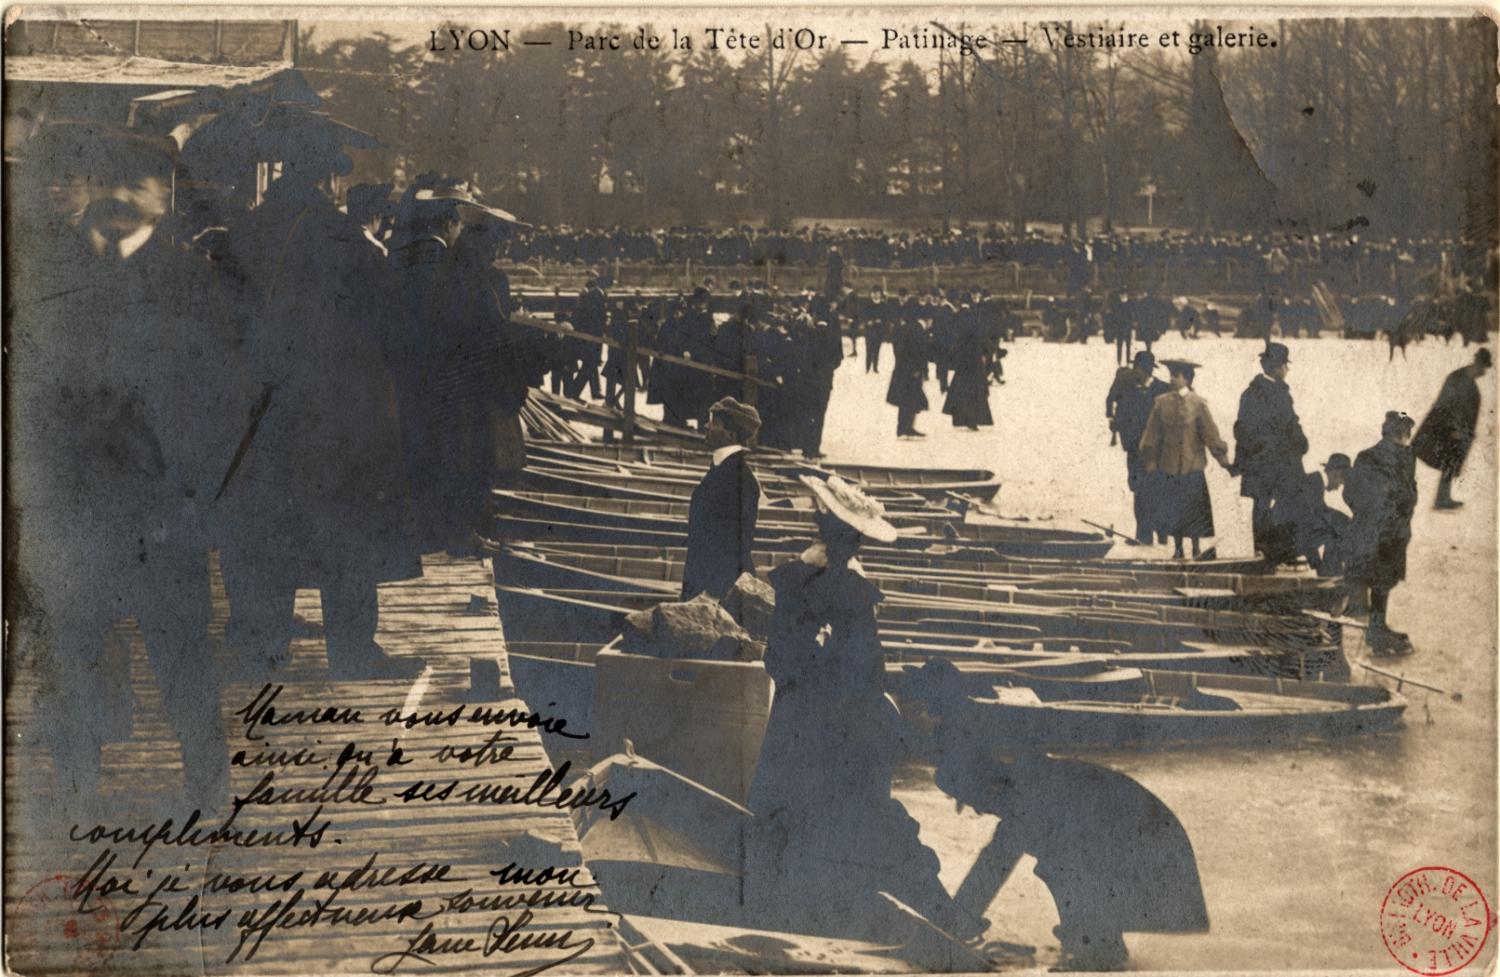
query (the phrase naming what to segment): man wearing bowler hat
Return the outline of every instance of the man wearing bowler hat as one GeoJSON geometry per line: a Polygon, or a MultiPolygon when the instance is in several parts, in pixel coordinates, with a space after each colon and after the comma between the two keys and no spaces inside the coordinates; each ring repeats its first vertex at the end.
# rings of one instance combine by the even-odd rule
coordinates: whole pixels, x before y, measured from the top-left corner
{"type": "Polygon", "coordinates": [[[724,398],[711,405],[704,440],[713,453],[713,465],[695,489],[689,505],[687,551],[684,568],[682,596],[685,601],[705,592],[720,600],[743,572],[755,572],[752,555],[761,491],[746,452],[761,427],[761,418],[755,407],[744,404],[733,398],[724,398]]]}
{"type": "Polygon", "coordinates": [[[1253,379],[1240,398],[1239,411],[1233,430],[1237,452],[1232,470],[1241,476],[1241,495],[1253,499],[1252,531],[1257,551],[1270,563],[1289,562],[1294,556],[1288,534],[1277,530],[1286,523],[1272,510],[1279,496],[1294,493],[1304,473],[1301,460],[1309,445],[1301,427],[1286,378],[1290,370],[1289,351],[1284,344],[1272,342],[1260,356],[1262,372],[1253,379]]]}

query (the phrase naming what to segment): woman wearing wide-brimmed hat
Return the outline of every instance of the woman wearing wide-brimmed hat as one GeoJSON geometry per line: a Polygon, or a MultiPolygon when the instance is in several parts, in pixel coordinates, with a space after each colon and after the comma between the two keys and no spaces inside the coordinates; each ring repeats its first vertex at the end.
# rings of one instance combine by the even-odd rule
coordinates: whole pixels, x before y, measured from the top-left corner
{"type": "Polygon", "coordinates": [[[748,805],[756,816],[747,849],[745,874],[751,900],[782,924],[817,930],[831,923],[844,932],[875,924],[885,906],[877,893],[886,891],[955,935],[967,937],[982,931],[984,923],[958,911],[938,879],[939,860],[919,841],[917,824],[891,795],[892,776],[901,757],[902,724],[898,710],[884,690],[884,660],[874,611],[884,594],[865,577],[855,556],[864,539],[890,543],[898,537],[879,504],[836,476],[824,480],[803,476],[817,503],[818,543],[769,575],[777,600],[764,663],[777,686],[748,805]]]}
{"type": "Polygon", "coordinates": [[[1139,453],[1146,473],[1153,477],[1147,490],[1154,495],[1159,527],[1174,539],[1174,558],[1183,559],[1183,538],[1191,539],[1193,559],[1200,558],[1200,538],[1215,535],[1211,502],[1204,473],[1210,453],[1222,466],[1229,468],[1228,449],[1220,435],[1206,401],[1193,392],[1192,384],[1198,364],[1182,360],[1163,360],[1171,378],[1171,391],[1156,398],[1139,443],[1139,453]]]}

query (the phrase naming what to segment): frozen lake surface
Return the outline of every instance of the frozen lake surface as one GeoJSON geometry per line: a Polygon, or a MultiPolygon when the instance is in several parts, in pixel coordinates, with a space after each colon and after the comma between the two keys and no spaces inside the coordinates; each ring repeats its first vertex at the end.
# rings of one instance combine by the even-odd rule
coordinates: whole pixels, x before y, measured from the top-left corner
{"type": "MultiPolygon", "coordinates": [[[[1389,619],[1412,636],[1418,653],[1385,668],[1464,694],[1462,704],[1412,689],[1404,728],[1384,737],[1295,746],[1264,744],[1096,757],[1156,793],[1179,816],[1197,852],[1211,923],[1206,935],[1126,935],[1135,970],[1365,970],[1401,973],[1383,946],[1377,924],[1381,901],[1391,884],[1414,867],[1440,864],[1465,872],[1496,901],[1496,713],[1495,380],[1493,372],[1481,381],[1483,404],[1478,439],[1454,494],[1469,504],[1455,514],[1430,509],[1438,474],[1421,465],[1407,581],[1393,592],[1389,619]]],[[[824,447],[830,458],[866,463],[991,468],[1003,479],[997,506],[1007,514],[1084,518],[1128,531],[1134,528],[1122,451],[1110,445],[1103,403],[1117,364],[1112,345],[1060,345],[1025,338],[1007,347],[1006,384],[990,388],[995,426],[976,433],[954,430],[934,379],[926,385],[933,409],[917,419],[926,440],[897,441],[894,408],[884,404],[892,357],[887,346],[880,375],[864,373],[863,355],[845,361],[836,376],[824,447]]],[[[1471,362],[1473,349],[1429,340],[1390,362],[1385,342],[1290,339],[1292,370],[1288,380],[1309,442],[1309,469],[1337,450],[1352,456],[1376,442],[1385,410],[1404,410],[1421,422],[1449,371],[1471,362]]],[[[898,784],[897,796],[923,825],[923,837],[942,857],[944,882],[955,887],[995,828],[996,819],[955,810],[922,769],[912,768],[898,784]]],[[[1203,364],[1195,381],[1230,446],[1239,394],[1258,371],[1259,340],[1183,339],[1174,332],[1155,345],[1157,358],[1181,357],[1203,364]]],[[[991,937],[1037,946],[1038,966],[1056,960],[1055,910],[1027,860],[990,907],[991,937]]],[[[1239,497],[1237,482],[1211,462],[1209,476],[1222,556],[1249,554],[1249,501],[1239,497]]],[[[1351,640],[1351,660],[1366,657],[1351,640]]]]}

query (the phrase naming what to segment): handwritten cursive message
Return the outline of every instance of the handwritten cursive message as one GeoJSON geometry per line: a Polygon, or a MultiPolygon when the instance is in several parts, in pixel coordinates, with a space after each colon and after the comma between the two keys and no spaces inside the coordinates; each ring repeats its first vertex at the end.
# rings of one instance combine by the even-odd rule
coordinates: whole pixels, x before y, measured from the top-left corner
{"type": "Polygon", "coordinates": [[[354,938],[374,974],[391,974],[440,965],[515,962],[514,977],[527,977],[576,958],[597,945],[587,929],[612,925],[589,872],[560,840],[538,842],[524,809],[567,813],[596,808],[598,816],[618,819],[636,794],[617,795],[574,774],[570,760],[553,766],[540,748],[538,732],[573,740],[587,739],[564,719],[512,703],[370,709],[343,703],[294,703],[284,684],[265,683],[234,715],[239,722],[229,755],[236,787],[220,809],[134,822],[73,824],[67,837],[93,860],[65,889],[75,913],[88,917],[107,907],[117,917],[121,948],[143,953],[179,941],[215,951],[225,964],[246,964],[317,934],[354,938]],[[504,812],[523,826],[518,850],[504,812]]]}

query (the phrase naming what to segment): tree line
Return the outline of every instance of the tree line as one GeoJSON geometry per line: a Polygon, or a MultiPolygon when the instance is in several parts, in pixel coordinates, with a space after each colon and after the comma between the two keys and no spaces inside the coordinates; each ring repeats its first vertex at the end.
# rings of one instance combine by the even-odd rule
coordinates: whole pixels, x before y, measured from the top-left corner
{"type": "MultiPolygon", "coordinates": [[[[1058,223],[1067,236],[1146,223],[1148,199],[1154,225],[1222,232],[1358,233],[1367,236],[1459,236],[1487,245],[1495,237],[1496,185],[1495,25],[1486,19],[1295,19],[1260,27],[1277,41],[1275,48],[1218,51],[1069,49],[1044,43],[1038,25],[933,24],[934,29],[1031,38],[964,57],[952,52],[899,61],[838,47],[822,52],[760,50],[734,61],[720,50],[568,51],[559,46],[441,58],[384,34],[320,43],[315,26],[304,31],[301,66],[334,115],[380,136],[385,148],[362,154],[355,179],[382,179],[434,169],[471,179],[495,202],[542,224],[671,226],[753,221],[780,224],[796,217],[942,222],[1058,223]]],[[[1055,31],[1116,31],[1122,24],[1049,24],[1055,31]]],[[[562,36],[571,24],[537,26],[562,36]]]]}

